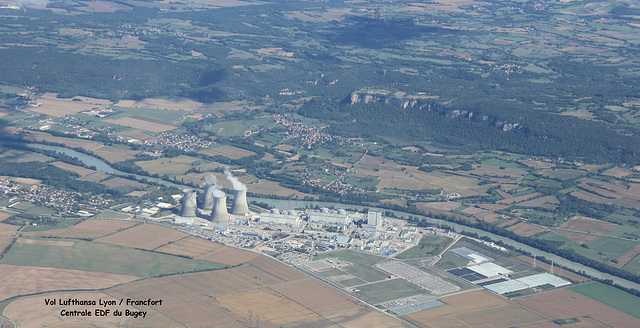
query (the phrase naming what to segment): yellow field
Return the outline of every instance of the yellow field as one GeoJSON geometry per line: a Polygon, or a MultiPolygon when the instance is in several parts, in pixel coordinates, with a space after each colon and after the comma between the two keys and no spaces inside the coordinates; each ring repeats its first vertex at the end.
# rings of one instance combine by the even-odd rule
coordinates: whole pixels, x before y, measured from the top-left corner
{"type": "Polygon", "coordinates": [[[84,97],[74,97],[84,100],[82,101],[72,101],[72,99],[62,99],[56,98],[57,94],[53,93],[46,93],[40,98],[36,100],[43,105],[36,107],[27,107],[26,110],[32,112],[54,117],[63,117],[66,115],[71,115],[85,110],[89,110],[95,107],[106,106],[110,106],[112,103],[108,100],[84,97]]]}
{"type": "Polygon", "coordinates": [[[272,291],[268,292],[260,289],[258,290],[253,290],[222,297],[222,303],[231,305],[232,311],[244,314],[250,311],[255,315],[259,316],[261,321],[263,320],[268,321],[279,326],[288,323],[311,318],[318,316],[314,312],[309,309],[286,298],[280,296],[272,291]]]}
{"type": "Polygon", "coordinates": [[[102,146],[96,148],[92,150],[96,155],[100,156],[110,162],[114,163],[123,161],[135,158],[136,153],[137,154],[141,152],[139,151],[124,148],[109,146],[102,146]]]}
{"type": "Polygon", "coordinates": [[[4,235],[0,235],[0,254],[12,243],[15,237],[14,236],[4,235]]]}
{"type": "Polygon", "coordinates": [[[204,261],[217,263],[229,266],[233,266],[245,263],[255,259],[255,258],[259,256],[258,254],[233,248],[231,247],[225,246],[222,248],[216,249],[211,252],[207,253],[203,255],[194,257],[194,259],[204,261]]]}
{"type": "Polygon", "coordinates": [[[65,300],[72,298],[76,298],[82,300],[94,300],[97,304],[99,299],[106,300],[111,300],[115,299],[106,293],[96,292],[67,292],[63,293],[48,294],[32,296],[24,298],[12,303],[5,309],[4,313],[6,317],[10,317],[19,327],[33,327],[33,328],[58,326],[71,327],[111,327],[116,328],[125,325],[128,327],[134,327],[141,323],[155,327],[169,327],[170,322],[166,322],[166,318],[154,310],[150,307],[139,307],[144,311],[148,312],[144,318],[121,317],[113,316],[112,313],[116,309],[124,312],[125,309],[136,310],[134,307],[122,305],[108,306],[111,311],[110,315],[104,316],[95,316],[94,310],[100,306],[44,306],[44,298],[53,298],[65,300]],[[78,317],[60,316],[61,309],[74,310],[83,310],[86,308],[91,309],[92,315],[87,317],[78,317]]]}
{"type": "Polygon", "coordinates": [[[580,322],[578,327],[636,327],[640,326],[640,320],[580,294],[567,289],[559,289],[518,299],[516,302],[522,305],[532,309],[536,312],[554,319],[579,318],[580,322]]]}
{"type": "Polygon", "coordinates": [[[184,111],[188,112],[201,107],[204,104],[187,98],[181,97],[175,97],[170,99],[152,98],[147,98],[139,101],[129,100],[122,100],[115,104],[115,106],[133,108],[161,109],[165,110],[184,111]]]}
{"type": "Polygon", "coordinates": [[[476,178],[454,175],[441,172],[426,172],[420,171],[415,167],[406,167],[408,173],[412,175],[416,179],[429,184],[433,189],[442,188],[445,193],[459,192],[470,189],[479,188],[478,184],[480,180],[476,178]]]}
{"type": "Polygon", "coordinates": [[[58,161],[59,162],[54,162],[50,164],[53,165],[62,169],[68,171],[75,173],[83,177],[92,173],[95,173],[96,171],[82,167],[58,161]]]}
{"type": "Polygon", "coordinates": [[[545,231],[547,231],[547,229],[537,226],[522,222],[517,224],[516,224],[506,229],[522,236],[529,237],[538,233],[545,231]]]}
{"type": "Polygon", "coordinates": [[[0,277],[2,277],[2,282],[0,285],[0,300],[6,299],[14,296],[49,291],[69,289],[94,289],[110,287],[121,283],[139,279],[139,277],[124,275],[86,271],[45,267],[20,266],[14,265],[0,264],[0,277]]]}
{"type": "MultiPolygon", "coordinates": [[[[18,230],[19,230],[20,226],[2,223],[0,223],[0,236],[11,236],[15,235],[18,230]]],[[[7,218],[11,216],[11,214],[4,212],[0,212],[0,221],[2,221],[7,218]]]]}
{"type": "Polygon", "coordinates": [[[115,177],[110,179],[102,181],[100,183],[110,188],[116,188],[128,186],[139,189],[143,189],[148,188],[148,185],[137,181],[118,177],[115,177]]]}
{"type": "Polygon", "coordinates": [[[161,246],[188,236],[187,234],[172,229],[150,224],[142,224],[105,237],[94,240],[97,242],[116,245],[133,248],[152,250],[161,246]]]}
{"type": "Polygon", "coordinates": [[[501,169],[499,167],[491,166],[487,166],[479,165],[478,167],[470,172],[479,176],[501,177],[505,176],[519,178],[529,173],[525,170],[517,169],[513,169],[509,168],[501,169]]]}
{"type": "Polygon", "coordinates": [[[103,121],[107,122],[129,127],[145,131],[156,132],[163,132],[173,130],[177,128],[178,126],[174,124],[168,123],[155,122],[151,122],[147,120],[135,117],[124,117],[126,118],[112,119],[106,119],[103,121]]]}
{"type": "Polygon", "coordinates": [[[181,174],[186,172],[192,167],[192,163],[200,160],[199,158],[183,155],[173,158],[162,158],[153,160],[145,161],[141,161],[135,162],[136,164],[146,171],[152,174],[181,174]]]}
{"type": "Polygon", "coordinates": [[[20,235],[32,237],[46,237],[69,238],[97,238],[117,232],[118,230],[130,228],[137,223],[132,222],[115,220],[86,220],[76,225],[65,229],[58,229],[24,232],[20,235]]]}
{"type": "Polygon", "coordinates": [[[25,137],[26,140],[39,141],[44,141],[58,143],[63,144],[71,148],[81,148],[87,150],[92,150],[104,146],[102,143],[83,139],[73,138],[56,137],[46,133],[34,131],[30,131],[29,135],[25,137]]]}
{"type": "Polygon", "coordinates": [[[614,177],[618,178],[622,178],[627,176],[633,174],[633,171],[623,168],[615,167],[604,172],[603,175],[613,176],[614,177]]]}
{"type": "Polygon", "coordinates": [[[215,148],[203,150],[198,153],[210,156],[218,156],[216,155],[224,156],[231,159],[238,159],[249,156],[256,155],[254,152],[246,150],[232,146],[227,145],[223,145],[215,148]]]}
{"type": "Polygon", "coordinates": [[[165,253],[186,256],[194,258],[204,256],[216,250],[227,247],[221,244],[215,243],[205,239],[193,236],[190,236],[155,249],[157,251],[165,253]]]}
{"type": "Polygon", "coordinates": [[[442,298],[441,301],[448,305],[417,312],[402,316],[403,318],[420,327],[444,327],[448,328],[453,327],[479,327],[488,323],[493,327],[501,327],[522,326],[548,322],[549,318],[524,308],[513,302],[485,290],[478,290],[442,298]]]}

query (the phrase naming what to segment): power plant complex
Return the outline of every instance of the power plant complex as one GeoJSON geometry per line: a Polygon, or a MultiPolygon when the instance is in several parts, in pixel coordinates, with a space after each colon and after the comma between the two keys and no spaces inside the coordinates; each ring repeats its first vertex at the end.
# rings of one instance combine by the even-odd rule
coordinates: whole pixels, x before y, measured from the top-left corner
{"type": "MultiPolygon", "coordinates": [[[[210,217],[211,221],[224,221],[230,218],[226,203],[227,198],[226,194],[222,191],[217,183],[215,176],[211,175],[206,178],[204,189],[204,198],[200,206],[203,211],[210,211],[210,217]]],[[[231,207],[231,214],[236,215],[245,215],[250,213],[246,196],[247,191],[247,187],[236,178],[232,176],[228,170],[224,170],[227,178],[232,184],[234,189],[233,192],[234,195],[231,207]]],[[[198,212],[197,201],[197,192],[193,189],[183,189],[182,207],[180,213],[181,217],[189,218],[196,217],[198,212]]]]}

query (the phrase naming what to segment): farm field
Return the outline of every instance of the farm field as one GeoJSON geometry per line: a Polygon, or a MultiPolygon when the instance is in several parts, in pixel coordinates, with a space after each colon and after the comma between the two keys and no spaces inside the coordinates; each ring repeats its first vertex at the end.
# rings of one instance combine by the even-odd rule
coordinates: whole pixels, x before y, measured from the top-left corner
{"type": "Polygon", "coordinates": [[[321,259],[329,257],[337,257],[354,264],[347,266],[341,268],[341,271],[351,274],[367,282],[371,282],[381,280],[386,278],[387,274],[372,267],[374,265],[384,260],[385,258],[378,256],[347,250],[338,250],[340,251],[326,252],[318,255],[313,259],[321,259]]]}
{"type": "Polygon", "coordinates": [[[109,179],[101,181],[100,184],[104,185],[110,188],[116,189],[122,187],[130,187],[139,190],[143,190],[149,187],[149,185],[137,181],[118,177],[114,177],[109,179]]]}
{"type": "Polygon", "coordinates": [[[7,247],[13,242],[14,238],[14,236],[6,235],[1,235],[0,233],[0,254],[2,254],[7,247]]]}
{"type": "Polygon", "coordinates": [[[96,242],[108,244],[141,249],[152,250],[161,246],[188,236],[187,234],[171,229],[151,224],[143,224],[95,240],[96,242]]]}
{"type": "MultiPolygon", "coordinates": [[[[152,174],[157,174],[161,175],[166,174],[182,174],[189,170],[189,169],[193,167],[191,164],[200,160],[199,158],[183,155],[172,158],[163,158],[146,161],[138,161],[134,163],[139,166],[144,170],[152,174]]],[[[213,169],[214,167],[210,167],[213,169]]]]}
{"type": "Polygon", "coordinates": [[[78,166],[58,161],[50,164],[52,165],[62,169],[68,171],[78,174],[81,178],[93,173],[96,173],[97,171],[78,166]]]}
{"type": "Polygon", "coordinates": [[[402,278],[397,278],[356,287],[360,291],[356,292],[361,295],[367,302],[374,304],[390,301],[396,299],[408,297],[423,294],[430,294],[427,290],[423,289],[418,286],[413,284],[402,278]]]}
{"type": "Polygon", "coordinates": [[[226,246],[221,247],[223,248],[215,249],[211,252],[193,258],[197,260],[211,262],[228,266],[233,266],[248,262],[258,258],[258,254],[226,246]]]}
{"type": "Polygon", "coordinates": [[[508,327],[540,324],[551,321],[548,318],[538,313],[522,307],[515,303],[485,290],[478,290],[441,298],[440,300],[447,305],[417,312],[402,316],[401,317],[420,327],[477,327],[485,325],[490,322],[495,327],[508,327]]]}
{"type": "Polygon", "coordinates": [[[128,117],[113,119],[105,119],[104,122],[111,123],[128,127],[139,130],[153,132],[155,133],[168,131],[173,130],[179,127],[178,125],[160,120],[155,119],[150,117],[138,115],[128,116],[128,117]]]}
{"type": "Polygon", "coordinates": [[[395,256],[396,258],[401,259],[422,258],[432,256],[436,256],[450,244],[453,240],[448,237],[436,235],[426,235],[421,238],[419,244],[395,256]]]}
{"type": "Polygon", "coordinates": [[[171,254],[186,256],[194,258],[204,256],[209,253],[222,248],[227,247],[221,244],[212,242],[202,238],[194,236],[188,236],[188,237],[175,241],[163,246],[156,248],[155,251],[171,254]]]}
{"type": "Polygon", "coordinates": [[[592,283],[583,284],[570,287],[570,290],[588,297],[596,301],[607,305],[617,310],[625,313],[636,318],[640,323],[640,314],[637,310],[640,306],[640,298],[632,295],[610,286],[608,286],[598,282],[590,282],[592,283]]]}
{"type": "Polygon", "coordinates": [[[569,319],[576,318],[582,323],[581,327],[600,327],[604,323],[611,327],[633,327],[640,324],[640,320],[618,310],[573,291],[575,287],[587,286],[585,284],[573,287],[555,290],[522,298],[516,300],[517,303],[532,309],[553,319],[569,319]]]}
{"type": "Polygon", "coordinates": [[[21,236],[32,237],[46,237],[69,238],[90,239],[99,238],[116,232],[120,230],[129,228],[135,225],[136,223],[132,222],[113,220],[101,220],[91,219],[80,222],[76,225],[62,229],[54,229],[48,230],[23,232],[21,236]]]}
{"type": "Polygon", "coordinates": [[[199,153],[209,156],[223,156],[232,159],[239,159],[244,157],[256,155],[256,153],[236,147],[228,145],[223,145],[219,146],[215,146],[215,147],[199,151],[199,153]]]}
{"type": "Polygon", "coordinates": [[[102,146],[96,148],[92,150],[95,154],[105,159],[109,162],[114,163],[125,161],[125,160],[134,159],[136,155],[140,153],[140,151],[133,150],[126,148],[120,147],[106,146],[102,146]]]}
{"type": "Polygon", "coordinates": [[[3,278],[3,282],[0,286],[0,301],[15,296],[49,291],[87,289],[94,289],[107,288],[122,283],[132,281],[140,278],[136,276],[79,270],[55,268],[51,267],[43,267],[15,265],[0,263],[0,274],[3,278]]]}
{"type": "Polygon", "coordinates": [[[219,268],[222,266],[216,264],[186,259],[178,257],[99,243],[74,240],[27,239],[21,238],[1,260],[0,264],[6,264],[39,267],[45,267],[81,270],[148,277],[162,274],[219,268]]]}
{"type": "MultiPolygon", "coordinates": [[[[68,327],[87,327],[91,326],[108,327],[117,327],[124,324],[130,327],[140,327],[140,323],[148,324],[157,327],[168,327],[176,322],[166,322],[166,317],[155,311],[150,307],[139,307],[144,311],[148,312],[144,319],[140,318],[135,319],[132,317],[117,317],[112,315],[83,317],[79,316],[73,317],[64,317],[60,316],[60,311],[66,307],[62,306],[53,306],[43,307],[43,295],[38,295],[21,298],[7,306],[4,311],[4,316],[9,317],[20,327],[36,328],[45,327],[53,323],[59,324],[68,327]],[[38,309],[41,311],[35,311],[32,309],[38,309]]],[[[112,300],[111,296],[102,292],[60,292],[62,293],[49,294],[45,297],[54,297],[64,300],[70,299],[93,300],[112,300]]],[[[121,305],[109,306],[110,311],[118,310],[123,311],[136,309],[130,306],[121,305]]]]}
{"type": "MultiPolygon", "coordinates": [[[[9,224],[4,223],[0,223],[0,236],[13,236],[19,230],[20,226],[9,224]]],[[[11,216],[9,213],[0,212],[0,221],[2,221],[7,218],[11,216]]]]}
{"type": "Polygon", "coordinates": [[[29,107],[29,111],[39,114],[42,114],[54,117],[63,117],[66,115],[72,115],[85,110],[89,110],[95,107],[108,106],[112,104],[111,102],[107,100],[84,97],[78,97],[84,101],[74,101],[70,99],[57,98],[55,93],[46,93],[37,100],[41,105],[37,107],[29,107]]]}
{"type": "Polygon", "coordinates": [[[0,155],[0,159],[5,161],[19,163],[33,161],[39,161],[46,162],[54,159],[50,157],[45,155],[44,155],[28,151],[16,149],[12,149],[4,152],[0,155]]]}
{"type": "Polygon", "coordinates": [[[602,234],[607,235],[611,233],[618,225],[613,223],[607,222],[586,217],[582,216],[575,216],[570,220],[563,224],[560,228],[571,230],[575,230],[597,234],[602,234]]]}

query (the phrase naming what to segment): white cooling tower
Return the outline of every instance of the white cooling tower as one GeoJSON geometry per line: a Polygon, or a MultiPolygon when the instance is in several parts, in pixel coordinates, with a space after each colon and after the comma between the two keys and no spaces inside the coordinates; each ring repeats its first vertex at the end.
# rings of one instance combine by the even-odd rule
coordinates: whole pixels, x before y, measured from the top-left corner
{"type": "Polygon", "coordinates": [[[214,199],[213,195],[215,188],[216,185],[207,183],[206,185],[205,183],[205,193],[203,202],[202,207],[202,209],[207,210],[212,210],[214,206],[214,199]]]}
{"type": "Polygon", "coordinates": [[[247,201],[246,196],[247,190],[245,189],[235,189],[234,192],[234,197],[231,209],[231,213],[235,215],[243,215],[249,213],[249,210],[247,201]]]}
{"type": "Polygon", "coordinates": [[[193,189],[184,189],[183,194],[181,214],[179,214],[183,217],[196,217],[197,203],[197,192],[193,189]]]}
{"type": "Polygon", "coordinates": [[[220,221],[224,221],[229,219],[229,216],[226,205],[226,195],[221,190],[215,189],[213,193],[213,203],[214,201],[213,209],[211,213],[211,220],[215,222],[220,221]]]}

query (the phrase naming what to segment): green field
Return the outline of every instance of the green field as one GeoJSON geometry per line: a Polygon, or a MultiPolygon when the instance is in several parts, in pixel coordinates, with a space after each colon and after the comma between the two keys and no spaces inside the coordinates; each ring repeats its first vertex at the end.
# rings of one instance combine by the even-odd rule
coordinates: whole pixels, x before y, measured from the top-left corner
{"type": "Polygon", "coordinates": [[[94,216],[93,219],[126,219],[131,217],[131,215],[113,211],[111,210],[106,210],[94,216]]]}
{"type": "Polygon", "coordinates": [[[628,271],[634,274],[639,275],[640,275],[640,257],[636,256],[635,258],[623,267],[623,269],[628,271]]]}
{"type": "Polygon", "coordinates": [[[593,282],[570,287],[569,289],[602,303],[612,307],[620,311],[640,319],[640,302],[640,298],[610,286],[608,286],[598,282],[593,282]]]}
{"type": "Polygon", "coordinates": [[[48,156],[39,154],[34,152],[16,149],[11,149],[0,154],[0,159],[11,162],[22,163],[20,162],[36,161],[47,162],[53,160],[53,158],[48,156]]]}
{"type": "Polygon", "coordinates": [[[412,248],[407,250],[396,256],[396,258],[400,259],[421,258],[425,257],[436,256],[452,242],[452,239],[448,237],[435,235],[428,235],[422,237],[418,245],[417,245],[412,248]]]}
{"type": "Polygon", "coordinates": [[[357,293],[361,294],[367,302],[374,304],[393,300],[395,299],[408,297],[420,294],[429,294],[427,290],[422,289],[418,286],[411,283],[404,279],[391,279],[389,280],[356,287],[360,290],[357,293]]]}
{"type": "Polygon", "coordinates": [[[460,267],[467,265],[470,261],[464,258],[450,252],[445,252],[437,263],[436,265],[438,268],[445,269],[449,269],[453,268],[460,267]]]}
{"type": "Polygon", "coordinates": [[[601,238],[596,240],[588,245],[590,249],[601,253],[610,258],[617,258],[623,255],[629,251],[637,245],[638,245],[638,242],[627,240],[618,239],[612,238],[601,238]]]}
{"type": "MultiPolygon", "coordinates": [[[[194,271],[208,269],[221,268],[221,265],[173,256],[117,246],[76,240],[67,240],[73,242],[73,246],[62,246],[16,243],[5,256],[0,263],[5,264],[50,267],[101,272],[146,277],[151,277],[165,274],[194,271]]],[[[39,239],[43,241],[48,241],[51,239],[39,239]]]]}
{"type": "Polygon", "coordinates": [[[481,163],[482,165],[500,167],[515,169],[523,169],[524,167],[515,162],[509,162],[497,159],[491,159],[484,161],[481,163]]]}
{"type": "Polygon", "coordinates": [[[351,274],[368,282],[371,282],[381,280],[387,277],[387,274],[372,267],[386,258],[383,257],[346,250],[339,250],[341,251],[330,252],[321,254],[315,257],[314,260],[332,257],[337,257],[350,262],[354,264],[352,265],[343,267],[341,271],[351,274]]]}
{"type": "Polygon", "coordinates": [[[544,175],[563,180],[572,179],[576,178],[585,174],[585,172],[583,171],[571,169],[548,169],[541,172],[544,175]]]}
{"type": "MultiPolygon", "coordinates": [[[[62,229],[70,227],[75,225],[83,221],[83,219],[57,219],[53,222],[47,222],[44,224],[39,224],[35,226],[31,225],[25,227],[22,231],[26,232],[31,231],[37,231],[57,229],[62,229]]],[[[27,223],[30,221],[25,221],[23,222],[27,223]]]]}

